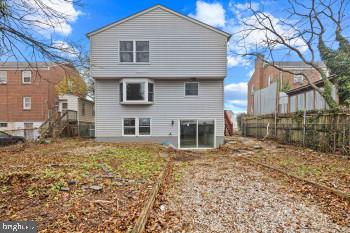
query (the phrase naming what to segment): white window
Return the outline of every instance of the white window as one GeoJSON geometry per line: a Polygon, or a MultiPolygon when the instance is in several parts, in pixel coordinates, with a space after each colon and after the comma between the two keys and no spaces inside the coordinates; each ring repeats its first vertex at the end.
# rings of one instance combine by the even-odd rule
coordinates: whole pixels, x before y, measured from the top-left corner
{"type": "Polygon", "coordinates": [[[30,110],[31,108],[31,97],[23,97],[23,109],[26,110],[30,110]]]}
{"type": "Polygon", "coordinates": [[[153,102],[154,98],[154,82],[148,79],[123,79],[120,83],[120,91],[119,89],[120,95],[120,102],[124,104],[130,103],[139,104],[148,104],[153,102]]]}
{"type": "Polygon", "coordinates": [[[119,45],[120,51],[119,57],[121,63],[149,63],[149,41],[139,41],[131,40],[129,41],[120,41],[119,45]]]}
{"type": "Polygon", "coordinates": [[[0,84],[6,84],[7,82],[7,71],[0,71],[0,84]]]}
{"type": "Polygon", "coordinates": [[[199,83],[197,82],[186,82],[185,85],[185,96],[198,96],[199,92],[198,90],[199,88],[199,83]]]}
{"type": "Polygon", "coordinates": [[[31,84],[32,82],[32,72],[30,71],[22,71],[22,83],[25,84],[31,84]]]}
{"type": "Polygon", "coordinates": [[[126,136],[144,136],[151,135],[151,119],[149,118],[124,118],[123,121],[123,135],[126,136]]]}
{"type": "Polygon", "coordinates": [[[8,125],[6,122],[0,122],[0,128],[6,128],[8,125]]]}
{"type": "Polygon", "coordinates": [[[139,135],[150,135],[151,131],[151,122],[150,118],[139,118],[139,135]]]}
{"type": "Polygon", "coordinates": [[[302,75],[294,75],[294,84],[303,84],[304,78],[304,76],[302,75]]]}

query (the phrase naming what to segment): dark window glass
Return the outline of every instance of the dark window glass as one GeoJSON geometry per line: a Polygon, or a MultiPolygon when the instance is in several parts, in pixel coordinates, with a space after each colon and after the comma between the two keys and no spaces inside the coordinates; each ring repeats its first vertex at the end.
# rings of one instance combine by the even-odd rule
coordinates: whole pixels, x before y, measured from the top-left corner
{"type": "Polygon", "coordinates": [[[133,41],[120,41],[120,62],[133,62],[133,41]]]}
{"type": "Polygon", "coordinates": [[[148,83],[148,100],[149,102],[153,102],[154,98],[154,87],[153,83],[148,83]]]}
{"type": "Polygon", "coordinates": [[[125,118],[124,121],[124,135],[135,135],[136,131],[135,122],[135,118],[125,118]]]}
{"type": "Polygon", "coordinates": [[[150,118],[139,118],[139,134],[142,135],[150,135],[151,130],[150,127],[150,118]]]}
{"type": "Polygon", "coordinates": [[[120,102],[123,102],[123,83],[120,83],[120,91],[119,89],[120,97],[120,102]]]}
{"type": "Polygon", "coordinates": [[[136,41],[136,62],[149,62],[149,41],[136,41]]]}
{"type": "Polygon", "coordinates": [[[188,96],[198,96],[198,83],[185,83],[185,95],[188,96]]]}
{"type": "Polygon", "coordinates": [[[0,127],[7,127],[7,123],[0,123],[0,127]]]}
{"type": "Polygon", "coordinates": [[[144,100],[144,94],[145,90],[144,89],[145,83],[127,83],[127,100],[144,100]]]}

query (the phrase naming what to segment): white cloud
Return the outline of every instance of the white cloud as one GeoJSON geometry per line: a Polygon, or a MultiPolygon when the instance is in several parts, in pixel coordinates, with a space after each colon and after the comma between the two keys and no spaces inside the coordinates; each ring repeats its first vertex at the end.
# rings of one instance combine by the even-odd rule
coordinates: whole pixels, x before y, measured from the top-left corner
{"type": "Polygon", "coordinates": [[[227,60],[227,64],[229,68],[237,66],[245,66],[249,65],[249,60],[248,60],[242,56],[236,55],[228,55],[227,60]]]}
{"type": "Polygon", "coordinates": [[[226,22],[225,19],[225,11],[221,3],[207,3],[203,1],[197,1],[196,4],[196,13],[194,14],[190,14],[189,16],[215,27],[224,27],[226,22]]]}
{"type": "Polygon", "coordinates": [[[62,56],[72,57],[76,57],[79,56],[79,50],[78,50],[72,46],[67,43],[67,42],[59,40],[57,40],[53,42],[52,47],[59,49],[62,56]]]}
{"type": "MultiPolygon", "coordinates": [[[[71,23],[76,21],[81,12],[74,8],[73,1],[59,0],[43,0],[39,1],[33,0],[25,0],[26,5],[25,6],[30,13],[26,16],[25,15],[26,19],[33,21],[38,32],[44,35],[48,36],[52,33],[57,33],[63,35],[69,35],[72,31],[71,23]]],[[[17,1],[22,1],[20,0],[14,0],[17,1]]]]}
{"type": "Polygon", "coordinates": [[[238,83],[232,83],[225,85],[224,89],[225,95],[225,109],[232,110],[234,113],[245,112],[247,107],[247,82],[240,82],[238,83]]]}
{"type": "Polygon", "coordinates": [[[254,73],[255,72],[255,68],[251,69],[251,70],[247,72],[247,77],[250,79],[254,73]]]}

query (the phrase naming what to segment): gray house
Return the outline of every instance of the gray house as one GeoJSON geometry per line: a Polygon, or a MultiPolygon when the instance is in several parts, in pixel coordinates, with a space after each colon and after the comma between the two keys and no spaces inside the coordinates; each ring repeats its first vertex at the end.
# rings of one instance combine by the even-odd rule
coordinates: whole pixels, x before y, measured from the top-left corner
{"type": "Polygon", "coordinates": [[[146,141],[170,143],[181,149],[210,148],[215,148],[224,142],[224,79],[226,75],[227,51],[227,44],[230,34],[188,17],[160,5],[157,5],[148,9],[89,33],[91,62],[91,73],[95,81],[95,132],[96,140],[103,141],[146,141]]]}

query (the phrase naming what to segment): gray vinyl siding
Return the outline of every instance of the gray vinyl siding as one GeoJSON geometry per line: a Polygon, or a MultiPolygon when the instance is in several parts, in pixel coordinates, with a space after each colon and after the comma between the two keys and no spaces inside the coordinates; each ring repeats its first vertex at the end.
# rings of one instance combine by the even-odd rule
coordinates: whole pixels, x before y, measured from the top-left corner
{"type": "Polygon", "coordinates": [[[223,79],[219,80],[199,80],[199,97],[184,97],[184,81],[176,80],[155,80],[154,89],[154,105],[121,105],[119,102],[119,80],[96,80],[95,85],[96,90],[95,103],[96,113],[95,117],[96,137],[101,138],[122,137],[122,119],[125,117],[151,117],[151,129],[152,137],[178,136],[178,119],[216,119],[216,136],[224,136],[224,120],[223,116],[224,110],[224,86],[223,79]],[[174,120],[174,125],[171,124],[174,120]]]}
{"type": "Polygon", "coordinates": [[[162,78],[183,77],[222,78],[226,76],[227,48],[227,37],[214,31],[159,8],[155,8],[154,10],[103,31],[91,36],[91,73],[94,78],[139,77],[157,77],[162,78]],[[150,40],[150,64],[123,64],[119,63],[119,53],[118,49],[120,40],[150,40]]]}

